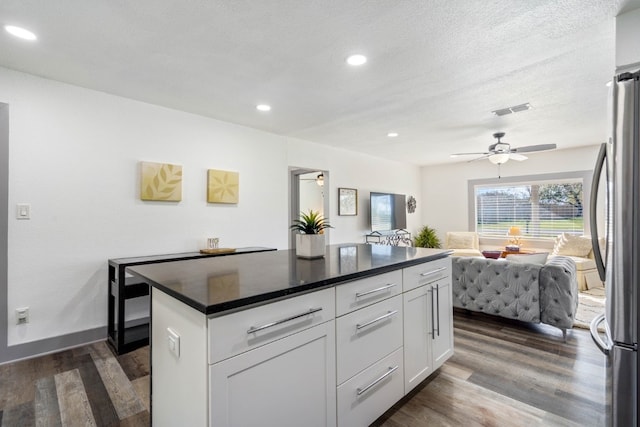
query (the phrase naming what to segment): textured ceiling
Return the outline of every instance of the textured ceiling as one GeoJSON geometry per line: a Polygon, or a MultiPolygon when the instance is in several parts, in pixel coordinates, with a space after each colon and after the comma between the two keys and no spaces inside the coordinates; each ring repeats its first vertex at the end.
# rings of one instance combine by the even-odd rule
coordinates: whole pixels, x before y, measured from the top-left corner
{"type": "Polygon", "coordinates": [[[555,142],[559,149],[601,143],[606,135],[606,83],[614,73],[614,16],[623,8],[630,8],[629,1],[579,0],[447,0],[398,1],[368,0],[221,0],[178,2],[171,0],[58,0],[54,1],[4,0],[0,2],[0,23],[19,25],[31,29],[39,36],[38,42],[25,42],[0,33],[0,65],[44,77],[297,138],[420,165],[449,162],[451,152],[485,151],[496,131],[507,132],[504,140],[514,147],[555,142]],[[490,111],[530,101],[533,110],[496,118],[490,111]],[[344,58],[354,52],[364,53],[370,60],[360,68],[347,67],[344,58]],[[268,103],[274,108],[268,114],[255,111],[256,103],[268,103]],[[387,138],[389,130],[399,132],[398,138],[387,138]]]}

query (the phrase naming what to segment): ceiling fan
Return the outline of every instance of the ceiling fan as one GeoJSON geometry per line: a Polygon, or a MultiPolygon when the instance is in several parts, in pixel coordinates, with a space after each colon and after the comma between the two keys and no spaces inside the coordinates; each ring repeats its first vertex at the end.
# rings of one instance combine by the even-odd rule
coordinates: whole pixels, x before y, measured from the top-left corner
{"type": "Polygon", "coordinates": [[[522,161],[527,159],[527,157],[519,153],[543,151],[554,149],[556,148],[556,144],[544,144],[527,146],[516,148],[511,148],[510,144],[501,141],[501,138],[505,136],[505,132],[498,132],[493,134],[493,137],[497,139],[496,143],[490,145],[487,152],[459,153],[451,155],[453,157],[464,155],[479,155],[481,156],[468,161],[471,162],[487,158],[491,163],[499,165],[505,163],[510,159],[518,161],[522,161]]]}

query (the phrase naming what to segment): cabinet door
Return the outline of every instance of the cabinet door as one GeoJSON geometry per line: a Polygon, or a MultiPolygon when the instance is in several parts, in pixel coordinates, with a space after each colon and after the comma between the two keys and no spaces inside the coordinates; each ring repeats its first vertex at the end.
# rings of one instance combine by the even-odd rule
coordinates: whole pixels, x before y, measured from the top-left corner
{"type": "Polygon", "coordinates": [[[453,355],[453,323],[452,292],[450,279],[448,278],[432,285],[432,294],[434,301],[433,305],[435,312],[433,318],[435,319],[432,350],[433,370],[437,369],[448,359],[453,355]]]}
{"type": "Polygon", "coordinates": [[[405,379],[405,395],[433,372],[432,357],[432,313],[431,286],[427,285],[412,290],[403,294],[404,326],[404,357],[405,379]]]}
{"type": "Polygon", "coordinates": [[[336,422],[335,321],[329,321],[220,362],[210,366],[210,402],[209,425],[214,427],[223,426],[249,427],[254,426],[335,426],[336,422]]]}

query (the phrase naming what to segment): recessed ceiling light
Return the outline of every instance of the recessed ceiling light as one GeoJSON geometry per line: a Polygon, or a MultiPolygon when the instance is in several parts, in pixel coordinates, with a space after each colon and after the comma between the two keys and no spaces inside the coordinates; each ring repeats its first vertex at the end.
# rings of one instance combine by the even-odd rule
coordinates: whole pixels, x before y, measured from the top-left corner
{"type": "Polygon", "coordinates": [[[256,109],[263,112],[267,112],[271,110],[271,106],[266,104],[260,104],[256,106],[256,109]]]}
{"type": "Polygon", "coordinates": [[[364,64],[367,62],[367,58],[364,55],[360,54],[355,54],[348,57],[347,56],[346,62],[350,65],[355,66],[359,66],[364,64]]]}
{"type": "Polygon", "coordinates": [[[37,36],[32,32],[23,28],[15,26],[9,25],[5,25],[5,30],[12,35],[19,38],[32,41],[37,39],[37,36]]]}
{"type": "Polygon", "coordinates": [[[397,137],[399,134],[396,132],[389,132],[387,135],[388,137],[393,138],[397,137]]]}

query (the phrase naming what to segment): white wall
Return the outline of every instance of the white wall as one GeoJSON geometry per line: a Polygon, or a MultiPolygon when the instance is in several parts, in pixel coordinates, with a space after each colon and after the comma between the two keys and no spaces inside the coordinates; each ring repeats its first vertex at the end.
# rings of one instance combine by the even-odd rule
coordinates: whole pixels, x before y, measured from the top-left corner
{"type": "MultiPolygon", "coordinates": [[[[0,101],[10,105],[7,327],[7,345],[11,346],[105,326],[107,317],[107,258],[193,251],[203,247],[206,237],[220,237],[220,247],[265,246],[287,249],[288,241],[288,166],[305,166],[331,172],[331,186],[325,189],[331,201],[332,243],[363,242],[368,223],[364,200],[370,190],[419,194],[419,168],[299,141],[239,126],[52,81],[0,68],[0,101]],[[173,162],[183,166],[183,199],[178,203],[139,201],[139,161],[173,162]],[[240,176],[240,202],[236,205],[215,205],[206,203],[206,170],[210,168],[237,171],[240,176]],[[337,186],[359,188],[360,210],[357,217],[337,217],[337,186]],[[30,324],[15,326],[15,307],[30,306],[30,324]],[[15,220],[16,203],[31,203],[32,220],[15,220]]],[[[419,214],[409,216],[411,227],[417,227],[419,214]]]]}
{"type": "MultiPolygon", "coordinates": [[[[468,180],[494,178],[498,177],[498,167],[486,160],[469,163],[464,162],[422,167],[422,198],[424,208],[422,212],[423,222],[437,230],[439,237],[444,238],[446,231],[464,231],[469,230],[468,180]]],[[[593,170],[600,145],[593,145],[579,148],[536,153],[528,155],[529,159],[522,162],[510,161],[501,166],[501,177],[577,171],[593,170]]]]}
{"type": "MultiPolygon", "coordinates": [[[[364,234],[371,232],[369,221],[369,193],[373,191],[388,192],[411,195],[417,198],[420,193],[420,171],[419,167],[333,148],[325,148],[312,157],[307,153],[317,150],[317,145],[299,141],[290,141],[288,150],[289,160],[289,165],[313,169],[330,171],[330,184],[328,189],[325,184],[325,195],[331,202],[330,212],[326,215],[334,229],[330,229],[330,240],[332,244],[352,242],[364,242],[364,234]],[[354,188],[358,190],[358,216],[338,216],[338,188],[354,188]]],[[[421,225],[421,211],[423,207],[418,199],[416,212],[412,214],[407,214],[407,230],[414,234],[421,225]]]]}

